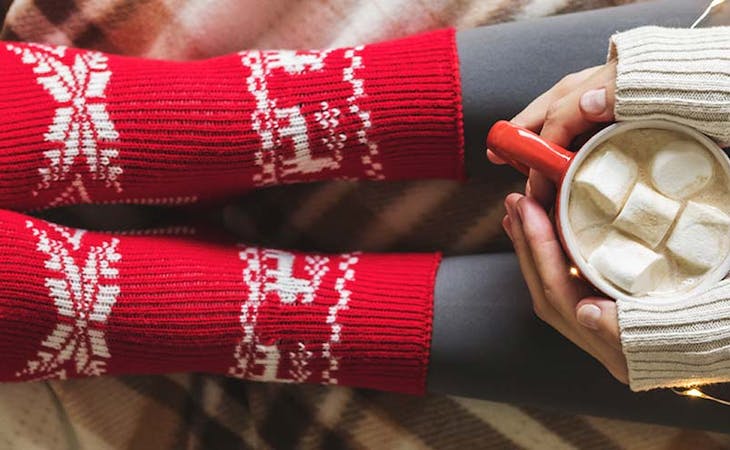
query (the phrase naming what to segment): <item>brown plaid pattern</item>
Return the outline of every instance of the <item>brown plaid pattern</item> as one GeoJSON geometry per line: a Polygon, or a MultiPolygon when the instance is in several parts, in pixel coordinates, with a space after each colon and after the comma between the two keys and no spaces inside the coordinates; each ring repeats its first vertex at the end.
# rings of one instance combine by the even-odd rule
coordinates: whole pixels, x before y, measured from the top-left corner
{"type": "MultiPolygon", "coordinates": [[[[348,389],[250,383],[220,377],[188,374],[165,376],[106,377],[73,381],[0,385],[0,448],[119,448],[142,449],[192,448],[211,449],[257,448],[560,449],[675,449],[686,448],[711,449],[730,448],[729,436],[581,416],[573,416],[489,402],[434,395],[418,398],[348,389]]],[[[222,0],[215,2],[185,0],[0,0],[0,16],[5,15],[1,39],[43,42],[170,59],[202,58],[247,48],[326,47],[385,39],[450,25],[464,27],[624,3],[620,0],[481,0],[385,1],[328,0],[320,2],[289,0],[222,0]]],[[[448,181],[361,183],[336,182],[270,188],[245,195],[234,208],[225,208],[223,217],[247,242],[306,250],[337,251],[356,249],[375,251],[444,250],[448,255],[508,249],[500,228],[503,196],[523,183],[507,170],[495,170],[484,180],[460,184],[448,181]]],[[[154,209],[130,207],[106,208],[101,215],[98,209],[78,208],[46,213],[49,219],[95,228],[116,228],[165,225],[175,218],[154,209]]],[[[219,208],[205,214],[220,216],[219,208]]]]}
{"type": "Polygon", "coordinates": [[[0,448],[47,449],[79,448],[100,449],[250,449],[286,448],[461,449],[670,449],[722,449],[730,447],[730,436],[584,416],[573,416],[483,401],[432,395],[421,398],[339,388],[246,383],[227,378],[189,374],[151,377],[109,377],[61,382],[0,385],[0,448]]]}

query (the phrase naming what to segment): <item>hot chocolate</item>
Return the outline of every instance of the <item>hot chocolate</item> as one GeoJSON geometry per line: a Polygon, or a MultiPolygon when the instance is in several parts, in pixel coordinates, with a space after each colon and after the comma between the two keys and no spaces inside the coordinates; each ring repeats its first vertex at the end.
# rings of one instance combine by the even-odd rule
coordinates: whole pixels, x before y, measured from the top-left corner
{"type": "Polygon", "coordinates": [[[634,129],[611,137],[590,154],[576,171],[568,203],[568,216],[571,230],[576,239],[581,255],[594,270],[615,287],[631,296],[670,295],[690,289],[725,260],[730,248],[730,179],[718,160],[707,148],[692,138],[675,131],[655,129],[634,129]]]}

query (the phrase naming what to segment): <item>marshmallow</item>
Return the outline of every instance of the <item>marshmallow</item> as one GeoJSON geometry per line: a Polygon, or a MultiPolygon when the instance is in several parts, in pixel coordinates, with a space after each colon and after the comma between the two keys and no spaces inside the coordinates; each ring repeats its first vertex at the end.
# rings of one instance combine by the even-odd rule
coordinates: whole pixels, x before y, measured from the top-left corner
{"type": "Polygon", "coordinates": [[[669,268],[666,257],[617,232],[611,232],[606,239],[591,255],[588,262],[594,268],[604,277],[622,289],[633,295],[644,294],[657,289],[663,282],[669,272],[669,268]]]}
{"type": "Polygon", "coordinates": [[[693,270],[706,271],[715,267],[723,261],[728,251],[728,236],[730,229],[730,217],[718,208],[705,204],[689,201],[681,215],[667,243],[667,248],[680,262],[689,265],[693,270]]]}
{"type": "Polygon", "coordinates": [[[619,212],[627,195],[634,184],[638,174],[637,164],[631,159],[612,146],[608,146],[602,155],[580,168],[575,178],[575,187],[585,190],[597,206],[613,217],[619,212]]]}
{"type": "Polygon", "coordinates": [[[571,222],[573,232],[577,233],[589,228],[605,224],[607,221],[605,213],[597,207],[598,206],[584,195],[579,195],[573,191],[569,204],[569,215],[571,222]]]}
{"type": "Polygon", "coordinates": [[[654,186],[662,193],[670,197],[679,199],[689,197],[703,189],[712,177],[713,173],[712,157],[705,148],[696,142],[683,140],[685,141],[672,141],[659,151],[654,158],[651,167],[651,176],[654,186]]]}
{"type": "Polygon", "coordinates": [[[681,206],[679,202],[670,199],[658,193],[639,181],[634,187],[621,212],[612,224],[617,228],[642,240],[652,248],[656,247],[663,239],[674,221],[681,206]]]}

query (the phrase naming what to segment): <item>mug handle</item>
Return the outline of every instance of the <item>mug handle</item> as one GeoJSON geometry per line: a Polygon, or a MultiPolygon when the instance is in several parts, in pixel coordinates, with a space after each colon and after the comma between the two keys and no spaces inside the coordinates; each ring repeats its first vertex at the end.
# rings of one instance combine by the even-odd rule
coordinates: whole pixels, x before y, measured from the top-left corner
{"type": "Polygon", "coordinates": [[[486,140],[487,148],[489,149],[506,162],[524,174],[529,174],[529,169],[533,169],[543,174],[553,182],[559,184],[574,154],[559,146],[544,139],[531,131],[503,120],[494,124],[490,130],[486,140]]]}

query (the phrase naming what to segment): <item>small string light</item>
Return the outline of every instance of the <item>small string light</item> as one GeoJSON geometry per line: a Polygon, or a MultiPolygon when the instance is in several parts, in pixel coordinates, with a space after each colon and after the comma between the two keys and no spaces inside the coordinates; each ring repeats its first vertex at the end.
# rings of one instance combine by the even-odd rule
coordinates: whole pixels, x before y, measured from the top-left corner
{"type": "Polygon", "coordinates": [[[703,395],[703,393],[699,390],[695,388],[693,388],[683,392],[684,395],[695,397],[702,397],[703,395]]]}
{"type": "Polygon", "coordinates": [[[730,401],[724,400],[707,394],[703,392],[696,387],[691,387],[684,390],[672,389],[673,392],[679,395],[684,396],[703,399],[715,402],[716,403],[727,406],[730,406],[730,401]]]}
{"type": "Polygon", "coordinates": [[[690,29],[696,28],[700,24],[707,18],[714,8],[724,3],[727,0],[713,0],[710,4],[690,27],[690,29]]]}
{"type": "Polygon", "coordinates": [[[570,275],[574,277],[578,277],[579,276],[579,272],[577,268],[572,266],[569,269],[569,271],[570,275]]]}

